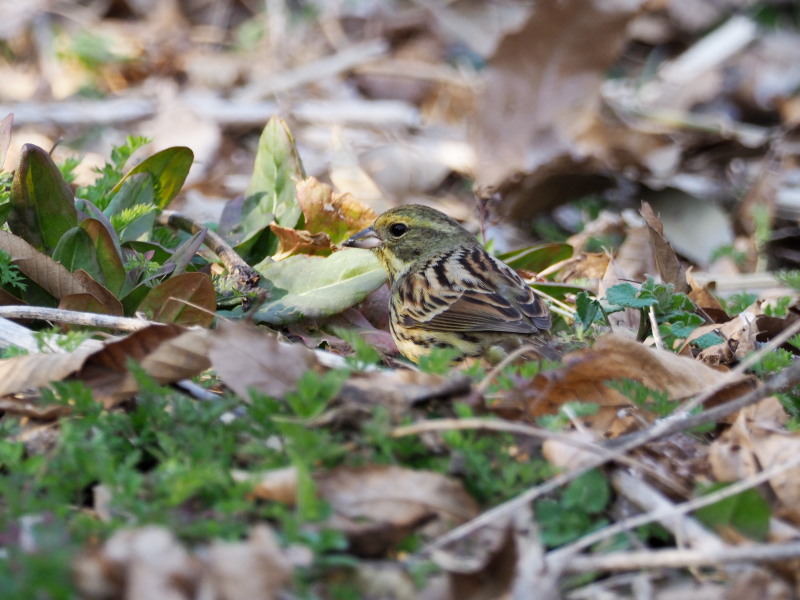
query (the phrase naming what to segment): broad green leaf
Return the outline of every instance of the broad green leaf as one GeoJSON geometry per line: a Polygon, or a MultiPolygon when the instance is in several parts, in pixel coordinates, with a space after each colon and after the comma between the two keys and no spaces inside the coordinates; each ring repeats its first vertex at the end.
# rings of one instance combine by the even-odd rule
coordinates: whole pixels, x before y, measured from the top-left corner
{"type": "Polygon", "coordinates": [[[11,131],[13,123],[13,114],[9,114],[0,121],[0,169],[2,169],[7,151],[10,145],[11,137],[11,131]]]}
{"type": "Polygon", "coordinates": [[[263,262],[255,267],[262,276],[260,286],[266,288],[271,295],[255,316],[258,320],[277,325],[289,323],[305,317],[321,317],[333,315],[363,300],[366,295],[381,286],[386,280],[386,274],[378,261],[369,250],[348,249],[323,258],[297,255],[278,262],[263,262]]]}
{"type": "Polygon", "coordinates": [[[87,232],[79,227],[74,227],[64,234],[52,254],[52,258],[64,266],[71,272],[81,269],[85,271],[96,281],[101,281],[102,273],[93,241],[87,232]]]}
{"type": "Polygon", "coordinates": [[[125,272],[119,252],[110,233],[102,223],[95,219],[87,219],[81,222],[80,226],[88,235],[92,241],[101,272],[101,278],[93,277],[107,288],[116,296],[121,292],[125,278],[125,272]]]}
{"type": "Polygon", "coordinates": [[[10,230],[33,245],[49,253],[56,247],[64,234],[77,225],[77,214],[71,189],[48,153],[33,144],[25,144],[22,149],[18,167],[14,175],[11,192],[11,210],[8,221],[10,230]]]}
{"type": "Polygon", "coordinates": [[[549,243],[534,246],[502,254],[498,258],[513,268],[518,269],[524,269],[538,273],[554,264],[570,258],[573,254],[573,248],[569,244],[559,243],[549,243]]]}
{"type": "Polygon", "coordinates": [[[207,229],[204,228],[192,236],[175,249],[168,261],[162,264],[166,268],[171,268],[171,278],[184,272],[189,264],[197,253],[206,237],[207,229]]]}
{"type": "Polygon", "coordinates": [[[140,304],[138,308],[147,318],[164,323],[172,323],[184,325],[199,325],[207,328],[213,320],[216,307],[216,293],[209,276],[203,273],[196,272],[181,274],[166,280],[151,290],[140,304]]]}
{"type": "MultiPolygon", "coordinates": [[[[759,492],[754,489],[749,489],[742,492],[700,509],[695,512],[696,517],[706,525],[712,528],[731,527],[743,535],[755,540],[762,541],[766,539],[771,515],[769,506],[759,492]]],[[[705,494],[711,493],[727,486],[729,484],[719,483],[711,486],[705,490],[705,494]]]]}
{"type": "Polygon", "coordinates": [[[268,122],[261,135],[255,160],[253,173],[245,193],[241,217],[235,226],[224,234],[241,253],[257,261],[275,252],[276,242],[268,227],[273,220],[283,227],[296,227],[301,221],[302,211],[296,197],[294,180],[305,178],[304,170],[295,146],[295,142],[287,124],[282,119],[273,117],[268,122]]]}
{"type": "Polygon", "coordinates": [[[121,190],[126,180],[140,173],[146,173],[151,174],[155,193],[154,203],[163,210],[179,192],[188,174],[194,158],[193,152],[188,147],[171,147],[155,154],[144,160],[126,174],[120,182],[113,188],[112,193],[116,194],[121,190]]]}

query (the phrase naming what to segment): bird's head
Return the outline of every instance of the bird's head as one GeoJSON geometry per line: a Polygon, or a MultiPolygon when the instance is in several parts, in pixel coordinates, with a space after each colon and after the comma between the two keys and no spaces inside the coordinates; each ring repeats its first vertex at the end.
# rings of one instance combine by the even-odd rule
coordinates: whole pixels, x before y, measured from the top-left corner
{"type": "Polygon", "coordinates": [[[354,235],[344,242],[343,246],[367,249],[374,251],[388,273],[392,281],[415,265],[420,264],[450,249],[477,243],[474,237],[452,218],[435,209],[420,205],[406,205],[388,210],[379,216],[373,225],[354,235]]]}

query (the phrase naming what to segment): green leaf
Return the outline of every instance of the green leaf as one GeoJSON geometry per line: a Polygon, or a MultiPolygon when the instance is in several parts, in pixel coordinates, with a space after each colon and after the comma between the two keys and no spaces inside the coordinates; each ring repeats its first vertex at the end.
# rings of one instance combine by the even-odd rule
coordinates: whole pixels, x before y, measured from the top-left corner
{"type": "Polygon", "coordinates": [[[284,227],[295,228],[300,222],[303,214],[295,193],[295,179],[305,179],[304,170],[295,146],[295,142],[287,124],[282,119],[274,117],[268,121],[261,135],[251,178],[245,193],[241,217],[237,222],[237,226],[226,232],[226,236],[237,249],[252,259],[259,260],[274,253],[277,247],[276,240],[269,230],[269,224],[273,221],[284,227]]]}
{"type": "Polygon", "coordinates": [[[95,254],[99,263],[100,273],[99,278],[90,272],[93,278],[105,286],[112,293],[117,297],[121,291],[125,280],[125,271],[119,251],[110,233],[102,223],[95,219],[85,219],[79,226],[87,233],[93,244],[95,254]]]}
{"type": "Polygon", "coordinates": [[[576,316],[579,322],[586,328],[590,327],[596,320],[602,316],[600,303],[596,299],[592,297],[585,291],[580,291],[576,297],[576,316]]]}
{"type": "Polygon", "coordinates": [[[559,262],[570,258],[573,254],[573,248],[569,244],[561,243],[548,243],[534,246],[502,254],[498,258],[513,268],[529,270],[537,273],[559,262]]]}
{"type": "Polygon", "coordinates": [[[52,258],[63,265],[71,272],[82,269],[88,273],[95,281],[100,281],[101,270],[92,239],[85,230],[79,227],[74,227],[64,234],[52,254],[52,258]]]}
{"type": "Polygon", "coordinates": [[[381,286],[386,280],[386,274],[378,261],[370,251],[365,250],[349,249],[324,258],[301,255],[293,256],[278,262],[263,262],[254,268],[262,275],[261,286],[270,292],[269,300],[257,311],[256,319],[275,325],[287,324],[305,317],[313,318],[333,315],[363,300],[366,295],[381,286]]]}
{"type": "Polygon", "coordinates": [[[207,328],[213,320],[216,306],[216,294],[209,275],[197,272],[180,274],[163,282],[151,290],[137,308],[149,319],[165,323],[174,323],[184,325],[199,325],[207,328]]]}
{"type": "Polygon", "coordinates": [[[58,244],[64,234],[77,225],[77,214],[72,191],[49,154],[37,146],[27,143],[22,149],[18,166],[12,183],[11,198],[11,209],[8,221],[10,230],[36,247],[44,249],[48,255],[58,244]]]}
{"type": "Polygon", "coordinates": [[[603,472],[597,469],[592,469],[573,480],[566,488],[561,502],[565,508],[579,509],[589,514],[596,514],[604,510],[610,499],[610,489],[603,472]]]}
{"type": "Polygon", "coordinates": [[[640,309],[658,304],[658,300],[650,293],[637,288],[629,283],[624,283],[613,286],[606,291],[606,299],[609,304],[621,307],[640,309]]]}
{"type": "MultiPolygon", "coordinates": [[[[696,517],[706,525],[712,528],[718,528],[731,527],[746,537],[759,541],[765,541],[769,530],[770,510],[768,504],[760,494],[754,489],[749,489],[700,509],[695,512],[696,517]]],[[[717,483],[704,490],[704,496],[730,485],[725,483],[717,483]]]]}
{"type": "Polygon", "coordinates": [[[144,160],[126,174],[120,182],[113,188],[112,193],[116,194],[120,191],[125,181],[137,174],[148,172],[152,177],[155,194],[154,202],[157,206],[162,209],[169,205],[180,190],[188,174],[194,159],[193,151],[186,147],[171,147],[155,154],[144,160]]]}

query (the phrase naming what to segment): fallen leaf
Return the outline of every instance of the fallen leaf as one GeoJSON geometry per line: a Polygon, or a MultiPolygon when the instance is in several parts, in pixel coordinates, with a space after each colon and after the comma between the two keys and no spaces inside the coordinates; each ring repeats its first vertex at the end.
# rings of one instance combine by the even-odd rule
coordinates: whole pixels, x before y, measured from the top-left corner
{"type": "Polygon", "coordinates": [[[271,528],[265,524],[260,524],[253,527],[248,540],[227,542],[215,539],[202,557],[204,565],[201,587],[215,591],[216,598],[243,600],[272,600],[278,598],[281,590],[292,580],[292,565],[286,556],[271,528]]]}
{"type": "MultiPolygon", "coordinates": [[[[344,533],[350,542],[352,552],[360,556],[381,556],[395,544],[420,527],[427,525],[426,532],[430,535],[437,535],[478,515],[478,506],[458,480],[438,473],[414,470],[399,466],[371,465],[362,467],[341,467],[315,475],[314,479],[321,497],[331,505],[332,514],[329,525],[344,533]]],[[[290,493],[297,480],[291,469],[280,469],[266,474],[260,483],[253,488],[252,495],[257,498],[288,501],[292,505],[296,500],[296,494],[290,493]]],[[[242,481],[246,476],[239,472],[235,477],[242,481]]]]}
{"type": "Polygon", "coordinates": [[[291,228],[283,227],[273,222],[269,227],[278,240],[278,250],[276,254],[272,256],[273,260],[278,261],[285,259],[294,254],[325,255],[329,255],[333,250],[333,246],[330,238],[327,233],[321,233],[313,234],[306,230],[299,230],[291,228]]]}
{"type": "MultiPolygon", "coordinates": [[[[597,110],[600,89],[609,68],[617,58],[626,40],[626,29],[642,4],[640,0],[627,0],[609,4],[605,1],[549,0],[536,3],[522,27],[504,37],[485,71],[484,86],[476,122],[474,145],[478,150],[476,180],[483,186],[496,186],[521,174],[534,177],[561,161],[570,163],[582,153],[575,143],[576,138],[597,110]],[[570,27],[553,27],[553,23],[569,23],[570,27]]],[[[540,196],[534,204],[524,194],[512,212],[516,216],[530,213],[534,208],[543,209],[540,196]]],[[[530,190],[530,182],[517,177],[519,185],[530,190]]]]}
{"type": "Polygon", "coordinates": [[[136,310],[142,312],[148,319],[164,323],[173,323],[183,325],[197,325],[203,327],[209,327],[214,319],[216,307],[216,292],[210,277],[204,273],[196,272],[178,274],[169,278],[150,290],[136,310]]]}
{"type": "Polygon", "coordinates": [[[687,293],[691,287],[687,284],[685,269],[664,233],[664,225],[647,202],[643,202],[640,213],[646,222],[654,252],[655,259],[662,281],[673,285],[676,292],[687,293]]]}
{"type": "Polygon", "coordinates": [[[276,398],[281,398],[288,392],[294,390],[298,381],[303,374],[318,367],[318,363],[312,351],[299,344],[291,344],[279,342],[276,335],[247,323],[222,321],[217,329],[211,333],[208,356],[214,369],[225,384],[244,399],[249,399],[251,390],[276,398]]]}
{"type": "MultiPolygon", "coordinates": [[[[639,410],[628,397],[605,384],[612,381],[627,379],[636,381],[653,390],[666,391],[670,401],[685,400],[727,380],[727,384],[707,402],[707,406],[729,399],[752,387],[754,380],[740,374],[728,380],[729,372],[716,370],[698,361],[663,350],[648,348],[639,343],[614,333],[599,338],[591,349],[581,349],[564,356],[564,366],[557,370],[542,372],[526,385],[513,391],[510,398],[525,410],[529,419],[535,420],[543,415],[556,413],[562,405],[568,402],[594,402],[600,406],[600,412],[593,416],[581,418],[584,424],[596,430],[606,432],[619,415],[621,409],[639,410]]],[[[649,419],[644,413],[639,418],[649,419]]]]}
{"type": "Polygon", "coordinates": [[[337,193],[329,186],[311,177],[297,182],[296,187],[297,198],[305,217],[305,228],[312,233],[327,233],[334,245],[338,244],[354,234],[371,225],[377,217],[371,207],[359,201],[350,193],[337,193]]]}

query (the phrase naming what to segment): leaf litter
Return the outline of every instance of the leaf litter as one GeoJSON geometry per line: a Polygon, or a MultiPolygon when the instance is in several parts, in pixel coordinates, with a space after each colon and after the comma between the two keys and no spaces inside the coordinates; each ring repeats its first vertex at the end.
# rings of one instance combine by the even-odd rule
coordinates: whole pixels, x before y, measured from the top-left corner
{"type": "MultiPolygon", "coordinates": [[[[88,82],[103,93],[136,91],[140,78],[178,75],[186,81],[174,94],[187,119],[201,119],[191,143],[202,165],[177,205],[194,193],[223,212],[220,230],[257,271],[262,293],[250,323],[214,318],[217,296],[207,274],[192,267],[201,235],[172,261],[189,272],[168,277],[135,305],[147,318],[167,323],[70,351],[1,359],[3,420],[10,430],[2,459],[7,471],[26,457],[58,463],[77,421],[90,419],[79,399],[59,405],[46,383],[82,381],[106,410],[120,439],[133,443],[126,483],[100,474],[69,501],[110,526],[68,547],[76,588],[86,598],[260,598],[341,596],[463,598],[587,596],[631,597],[635,586],[605,574],[631,570],[660,596],[759,595],[778,598],[796,585],[798,505],[796,345],[787,340],[797,328],[796,240],[795,69],[787,58],[797,36],[790,26],[768,32],[753,14],[733,14],[730,2],[691,11],[679,4],[593,3],[416,3],[400,14],[388,9],[327,8],[313,21],[294,20],[294,37],[282,37],[290,3],[272,3],[265,19],[271,34],[247,46],[247,7],[233,7],[227,31],[198,3],[157,17],[127,2],[128,22],[92,13],[100,32],[129,42],[126,62],[110,58],[95,71],[65,54],[40,73],[57,101],[88,82]],[[430,362],[422,373],[399,365],[386,331],[386,278],[369,253],[337,252],[337,245],[398,199],[451,207],[476,232],[491,232],[497,248],[520,247],[496,222],[559,234],[558,259],[515,266],[545,272],[543,285],[562,286],[559,364],[512,365],[494,374],[430,362]],[[193,479],[172,453],[182,434],[158,419],[162,411],[187,427],[195,417],[173,396],[144,418],[155,391],[149,379],[196,394],[193,404],[219,416],[204,431],[211,452],[225,454],[224,429],[238,427],[234,459],[193,479]],[[233,34],[239,41],[217,39],[221,52],[197,46],[177,51],[175,31],[233,34]],[[466,177],[500,191],[503,199],[474,218],[466,177]],[[120,508],[131,488],[174,520],[153,518],[141,506],[120,508]],[[280,103],[289,120],[272,120],[258,143],[240,131],[258,127],[280,103]],[[215,80],[202,68],[210,56],[229,61],[230,77],[215,80]],[[355,61],[347,50],[363,34],[383,42],[355,61]],[[479,428],[474,420],[528,427],[542,437],[479,428]],[[220,529],[229,510],[244,516],[229,534],[220,529]],[[230,492],[227,503],[206,503],[218,486],[230,492]],[[138,483],[169,474],[158,493],[138,483]],[[426,170],[405,155],[426,148],[426,170]],[[358,95],[361,113],[354,116],[342,98],[358,95]],[[750,405],[724,415],[719,411],[746,399],[750,405]],[[283,77],[266,88],[263,69],[283,77]],[[420,432],[394,438],[391,432],[417,426],[420,432]],[[185,380],[194,376],[210,390],[192,388],[185,380]],[[706,493],[715,502],[692,513],[706,493]],[[697,569],[700,564],[720,577],[710,580],[697,569]],[[743,487],[724,499],[727,484],[743,487]],[[727,568],[731,556],[747,568],[727,568]],[[592,572],[583,582],[566,575],[592,572]]],[[[12,229],[0,242],[18,269],[64,308],[131,315],[119,297],[121,268],[67,269],[12,229]]],[[[154,173],[157,205],[165,208],[182,186],[191,155],[184,147],[156,155],[127,174],[154,173]]],[[[12,516],[3,527],[14,552],[45,553],[52,510],[30,507],[37,524],[12,516]]],[[[18,104],[0,123],[0,157],[14,165],[25,125],[60,135],[18,104]]],[[[109,117],[112,128],[174,128],[165,104],[144,106],[144,117],[109,117]]],[[[98,256],[116,244],[99,219],[92,240],[98,256]]],[[[9,81],[25,81],[23,63],[3,62],[9,81]]],[[[97,423],[83,441],[95,444],[110,432],[97,423]]],[[[27,25],[23,22],[5,34],[24,41],[27,25]]],[[[62,234],[38,224],[50,246],[62,234]]],[[[187,465],[203,443],[183,447],[187,465]]],[[[2,302],[22,304],[9,287],[2,302]]],[[[86,464],[102,465],[102,452],[86,464]]]]}

